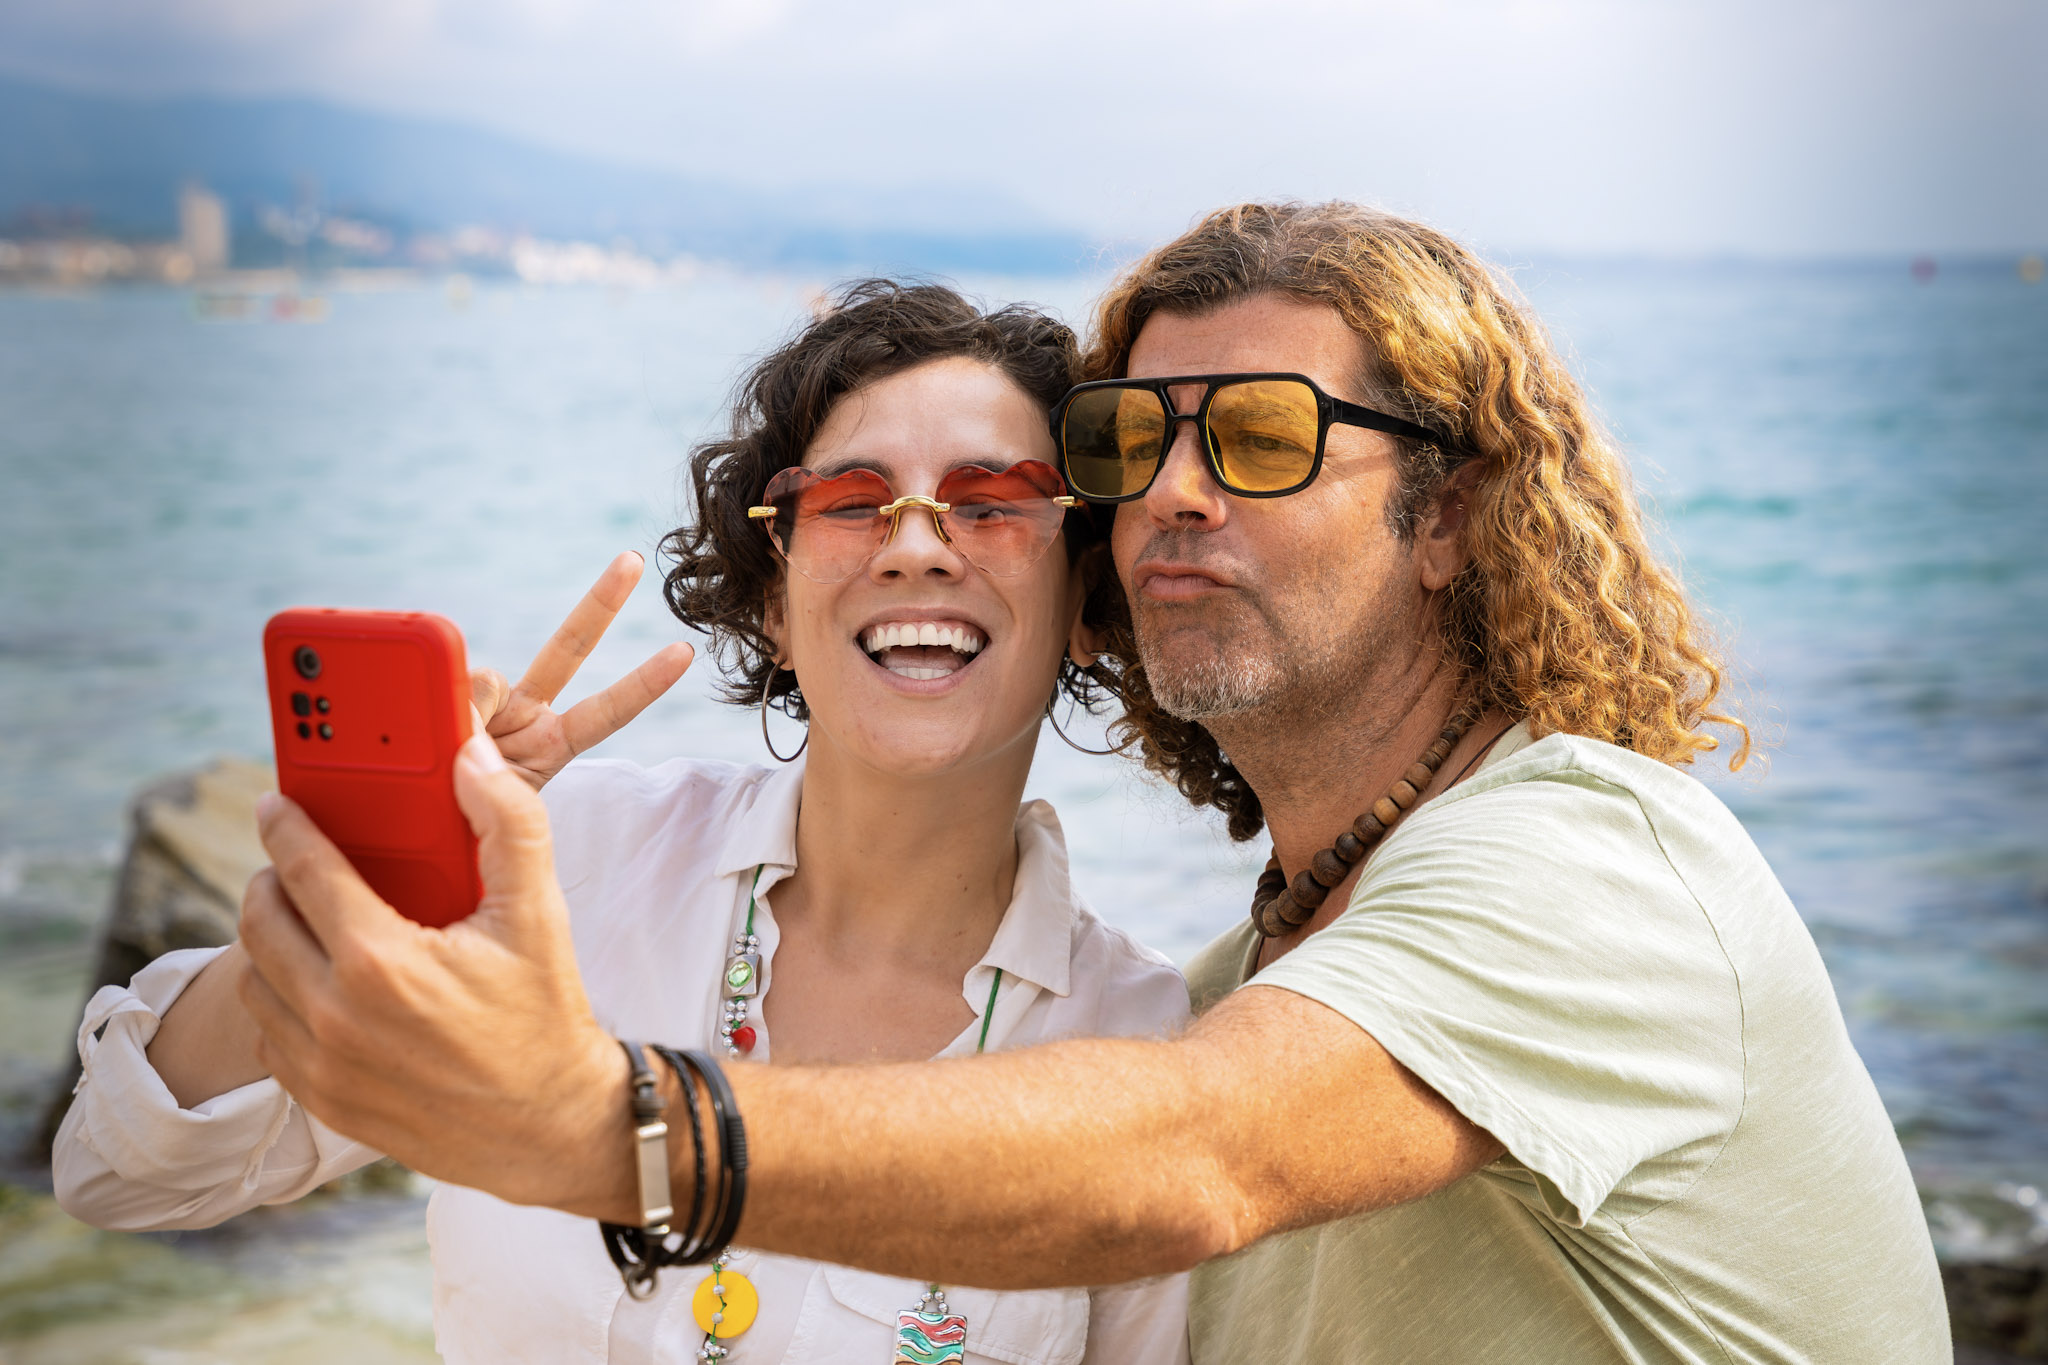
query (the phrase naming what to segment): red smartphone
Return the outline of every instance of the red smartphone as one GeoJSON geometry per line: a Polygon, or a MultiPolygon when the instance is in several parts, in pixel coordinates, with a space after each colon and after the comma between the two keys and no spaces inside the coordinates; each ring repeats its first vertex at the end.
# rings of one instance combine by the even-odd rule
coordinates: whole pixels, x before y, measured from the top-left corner
{"type": "Polygon", "coordinates": [[[472,731],[472,703],[463,637],[451,621],[430,613],[298,608],[274,615],[264,628],[264,652],[280,788],[340,847],[373,890],[407,917],[427,926],[444,926],[473,912],[481,897],[475,838],[454,797],[452,763],[472,731]]]}

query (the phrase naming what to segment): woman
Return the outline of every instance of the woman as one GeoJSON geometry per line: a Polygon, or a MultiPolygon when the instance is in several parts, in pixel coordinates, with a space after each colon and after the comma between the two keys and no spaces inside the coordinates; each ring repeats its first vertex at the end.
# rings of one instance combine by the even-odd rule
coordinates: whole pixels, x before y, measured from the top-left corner
{"type": "MultiPolygon", "coordinates": [[[[1076,349],[1067,329],[1023,308],[982,316],[949,289],[863,283],[749,376],[728,438],[699,448],[691,462],[699,522],[669,536],[668,601],[681,619],[709,631],[731,701],[781,709],[809,725],[799,761],[766,770],[675,760],[655,768],[568,759],[661,693],[687,661],[674,646],[609,691],[558,717],[548,705],[630,588],[638,566],[616,564],[514,690],[492,673],[477,676],[479,707],[505,755],[545,791],[582,974],[599,1019],[617,1035],[775,1062],[860,1062],[958,1055],[1082,1033],[1157,1033],[1186,1017],[1185,987],[1171,966],[1095,918],[1071,891],[1058,822],[1042,802],[1019,806],[1042,720],[1056,691],[1086,703],[1094,692],[1093,527],[1063,496],[1045,414],[1073,379],[1076,349]]],[[[703,1270],[666,1270],[650,1299],[628,1296],[591,1223],[445,1185],[430,1200],[438,1347],[451,1362],[523,1360],[887,1362],[924,1345],[899,1340],[899,1314],[938,1305],[966,1320],[966,1361],[1176,1361],[1185,1350],[1181,1278],[1106,1289],[997,1293],[904,1280],[734,1248],[718,1263],[727,1316],[697,1315],[703,1270]]],[[[205,1226],[259,1203],[289,1200],[377,1155],[307,1117],[253,1061],[254,1029],[233,993],[239,948],[170,954],[92,1002],[79,1036],[85,1076],[56,1146],[58,1198],[85,1221],[126,1228],[205,1226]]]]}

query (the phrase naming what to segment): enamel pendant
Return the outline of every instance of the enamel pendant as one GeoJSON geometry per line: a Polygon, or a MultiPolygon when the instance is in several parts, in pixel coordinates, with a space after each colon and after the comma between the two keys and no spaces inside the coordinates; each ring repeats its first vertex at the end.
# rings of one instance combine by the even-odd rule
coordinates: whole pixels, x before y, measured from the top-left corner
{"type": "Polygon", "coordinates": [[[943,1289],[931,1284],[917,1308],[900,1310],[898,1314],[895,1350],[891,1365],[957,1365],[965,1359],[967,1321],[964,1315],[949,1312],[943,1289]]]}

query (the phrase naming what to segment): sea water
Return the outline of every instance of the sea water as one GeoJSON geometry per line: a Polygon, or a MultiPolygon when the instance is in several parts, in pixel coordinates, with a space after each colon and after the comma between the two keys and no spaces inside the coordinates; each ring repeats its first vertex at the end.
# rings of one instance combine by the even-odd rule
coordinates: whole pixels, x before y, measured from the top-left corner
{"type": "MultiPolygon", "coordinates": [[[[1629,454],[1661,537],[1736,663],[1734,694],[1763,744],[1743,774],[1701,770],[1753,833],[1805,916],[1922,1185],[1938,1240],[1951,1255],[1995,1254],[2048,1238],[2048,810],[2048,296],[2002,264],[1914,280],[1902,266],[1544,264],[1515,272],[1629,454]]],[[[123,803],[143,780],[224,753],[267,756],[259,632],[268,614],[294,603],[436,609],[463,625],[474,661],[516,672],[612,554],[653,548],[683,513],[679,470],[691,444],[716,430],[734,377],[805,318],[816,281],[713,276],[648,292],[414,289],[333,296],[319,324],[203,320],[177,291],[0,296],[0,1139],[17,1147],[62,1063],[123,833],[123,803]]],[[[0,1251],[0,1341],[87,1358],[91,1341],[198,1339],[218,1358],[258,1358],[318,1319],[336,1351],[424,1351],[427,1292],[414,1186],[262,1215],[180,1241],[85,1234],[33,1193],[44,1174],[18,1167],[1,1216],[68,1270],[25,1270],[0,1251]],[[198,1302],[206,1324],[174,1330],[142,1308],[198,1302]]],[[[1244,912],[1264,845],[1239,847],[1123,761],[1078,755],[1047,733],[1031,785],[1061,810],[1080,888],[1105,916],[1180,959],[1244,912]]],[[[649,763],[677,753],[763,763],[757,715],[711,701],[709,660],[602,752],[649,763]]],[[[652,571],[569,695],[607,682],[683,631],[664,611],[652,571]]],[[[1081,322],[1097,279],[969,281],[989,297],[1035,299],[1081,322]]]]}

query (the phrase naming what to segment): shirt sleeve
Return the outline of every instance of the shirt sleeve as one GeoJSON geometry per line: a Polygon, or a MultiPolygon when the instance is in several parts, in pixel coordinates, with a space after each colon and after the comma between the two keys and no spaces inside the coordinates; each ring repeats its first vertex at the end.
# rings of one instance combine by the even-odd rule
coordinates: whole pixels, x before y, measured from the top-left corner
{"type": "Polygon", "coordinates": [[[1188,1274],[1180,1273],[1091,1290],[1089,1327],[1082,1365],[1187,1365],[1190,1350],[1188,1328],[1188,1274]]]}
{"type": "Polygon", "coordinates": [[[1550,1215],[1582,1227],[1630,1172],[1652,1158],[1727,1135],[1741,1113],[1743,1079],[1741,1010],[1736,978],[1707,914],[1671,865],[1634,794],[1566,763],[1557,768],[1426,807],[1368,863],[1345,914],[1252,979],[1315,999],[1350,1019],[1527,1167],[1550,1215]]]}
{"type": "Polygon", "coordinates": [[[295,1103],[274,1078],[266,1078],[182,1110],[145,1055],[163,1016],[190,982],[225,948],[168,952],[145,967],[127,986],[105,986],[90,999],[77,1035],[82,1074],[53,1146],[53,1177],[58,1201],[68,1214],[97,1227],[127,1231],[210,1227],[260,1204],[287,1202],[378,1157],[377,1151],[333,1132],[295,1103]]]}

